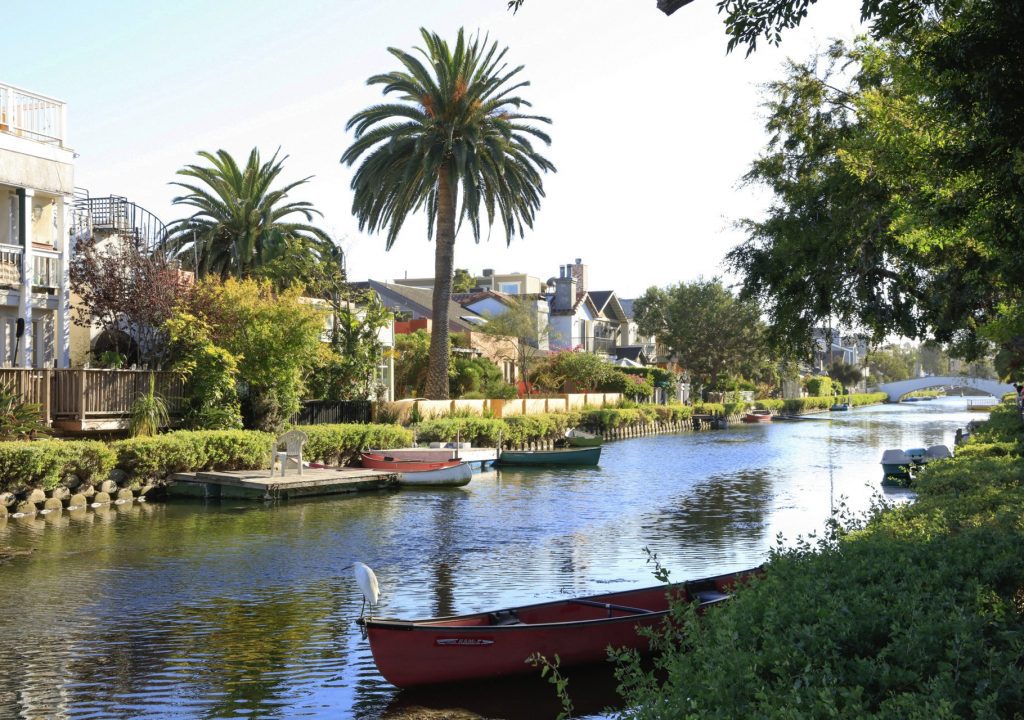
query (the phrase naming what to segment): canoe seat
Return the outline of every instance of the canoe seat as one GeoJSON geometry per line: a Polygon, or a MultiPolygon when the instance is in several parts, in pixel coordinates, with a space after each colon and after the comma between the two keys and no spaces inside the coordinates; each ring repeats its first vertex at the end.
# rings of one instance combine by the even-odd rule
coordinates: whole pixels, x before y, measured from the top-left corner
{"type": "Polygon", "coordinates": [[[705,590],[701,591],[693,592],[693,597],[701,603],[707,603],[718,602],[729,598],[729,594],[722,593],[716,590],[705,590]]]}
{"type": "Polygon", "coordinates": [[[489,624],[493,626],[500,626],[522,624],[522,622],[514,610],[509,609],[488,613],[489,624]]]}

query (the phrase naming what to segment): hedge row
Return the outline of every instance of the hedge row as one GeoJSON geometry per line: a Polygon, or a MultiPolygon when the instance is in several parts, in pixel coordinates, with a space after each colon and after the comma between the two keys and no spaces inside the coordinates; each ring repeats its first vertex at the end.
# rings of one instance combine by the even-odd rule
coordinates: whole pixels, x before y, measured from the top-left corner
{"type": "Polygon", "coordinates": [[[117,462],[117,453],[108,445],[95,441],[83,441],[65,442],[53,440],[26,442],[0,442],[0,491],[10,491],[14,492],[33,487],[49,490],[60,484],[65,477],[73,474],[88,482],[96,482],[105,479],[117,462]]]}
{"type": "Polygon", "coordinates": [[[517,416],[501,419],[477,417],[460,417],[435,419],[420,423],[417,428],[417,440],[422,441],[452,442],[458,440],[471,443],[476,446],[496,446],[500,436],[502,444],[514,444],[553,439],[564,435],[565,430],[580,424],[581,413],[572,412],[517,416]]]}
{"type": "Polygon", "coordinates": [[[816,396],[781,400],[775,399],[759,400],[754,403],[757,408],[780,412],[796,414],[813,411],[826,410],[838,402],[848,402],[855,407],[882,403],[886,401],[888,397],[886,393],[863,393],[839,396],[816,396]]]}
{"type": "Polygon", "coordinates": [[[917,500],[912,504],[877,509],[868,520],[838,520],[828,535],[773,552],[763,578],[737,593],[732,601],[698,618],[692,607],[675,608],[680,620],[669,624],[673,631],[657,640],[662,654],[656,670],[630,662],[619,672],[630,717],[729,718],[901,718],[1018,717],[1024,702],[1024,561],[1024,459],[1020,454],[1024,431],[1012,408],[1002,408],[951,460],[928,464],[916,484],[917,500]],[[977,445],[998,446],[997,455],[977,445]]]}
{"type": "Polygon", "coordinates": [[[303,451],[304,458],[310,461],[331,464],[343,464],[361,449],[408,447],[413,443],[413,432],[400,426],[388,424],[336,424],[326,425],[303,426],[299,429],[307,435],[308,439],[303,451]]]}
{"type": "MultiPolygon", "coordinates": [[[[107,444],[96,441],[70,441],[48,440],[25,442],[0,442],[0,491],[18,491],[31,487],[51,489],[71,475],[92,483],[104,480],[115,467],[122,470],[132,479],[162,479],[173,473],[215,469],[220,470],[253,469],[267,466],[274,436],[264,432],[241,430],[179,431],[146,438],[134,438],[107,444]]],[[[343,461],[363,447],[398,447],[411,445],[413,434],[397,425],[311,425],[300,428],[309,438],[304,449],[305,458],[315,461],[343,461]]]]}
{"type": "Polygon", "coordinates": [[[180,431],[144,438],[135,438],[112,443],[117,455],[117,466],[130,476],[143,479],[162,478],[174,473],[204,470],[231,470],[259,468],[268,465],[273,435],[264,432],[241,430],[224,430],[220,431],[180,431]]]}
{"type": "Polygon", "coordinates": [[[499,438],[504,445],[551,440],[562,437],[567,429],[578,426],[594,431],[602,432],[610,429],[637,424],[679,422],[691,417],[694,412],[711,412],[707,410],[677,404],[663,405],[644,405],[633,407],[611,408],[591,408],[576,412],[517,416],[501,419],[477,417],[448,417],[424,421],[417,426],[417,440],[426,442],[430,441],[451,442],[457,439],[478,446],[496,446],[499,438]]]}

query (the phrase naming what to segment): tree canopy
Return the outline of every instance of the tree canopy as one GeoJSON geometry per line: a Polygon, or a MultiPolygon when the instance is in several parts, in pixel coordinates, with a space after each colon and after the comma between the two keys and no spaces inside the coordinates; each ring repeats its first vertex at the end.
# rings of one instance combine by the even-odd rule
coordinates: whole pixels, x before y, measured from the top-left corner
{"type": "Polygon", "coordinates": [[[662,288],[651,287],[634,302],[634,311],[640,333],[657,337],[658,341],[689,373],[693,382],[704,387],[716,387],[726,376],[743,374],[752,375],[763,366],[765,357],[764,330],[757,305],[753,301],[739,300],[717,279],[678,284],[662,288]]]}
{"type": "Polygon", "coordinates": [[[81,298],[75,309],[74,323],[86,327],[99,324],[121,358],[151,368],[159,368],[167,359],[167,337],[163,323],[173,314],[175,306],[190,293],[191,286],[184,275],[161,253],[147,253],[129,239],[123,238],[103,243],[94,236],[77,243],[69,268],[71,289],[81,298]]]}
{"type": "Polygon", "coordinates": [[[1024,143],[1024,51],[1019,42],[1024,23],[1016,3],[966,2],[958,12],[926,19],[900,38],[878,42],[862,39],[852,47],[834,46],[820,62],[791,65],[785,79],[768,87],[770,145],[748,173],[749,181],[768,185],[776,199],[764,219],[743,221],[749,239],[729,255],[733,267],[744,275],[743,296],[760,298],[767,308],[776,334],[803,332],[830,316],[867,328],[877,341],[889,333],[953,343],[953,352],[970,358],[982,354],[991,340],[1001,348],[1001,371],[1011,374],[1024,356],[1024,286],[1019,280],[1024,274],[1024,187],[1019,152],[1024,143]]]}
{"type": "Polygon", "coordinates": [[[192,296],[176,311],[180,321],[176,326],[177,335],[190,350],[202,346],[203,361],[222,368],[236,367],[242,413],[246,427],[276,431],[298,410],[305,387],[304,376],[315,362],[321,343],[320,337],[324,326],[324,313],[301,299],[299,287],[276,293],[267,281],[229,279],[223,282],[212,278],[198,284],[192,296]],[[196,334],[186,334],[184,326],[196,323],[203,331],[196,334]],[[207,344],[228,351],[220,357],[214,357],[207,344]]]}
{"type": "Polygon", "coordinates": [[[278,158],[277,151],[267,162],[262,162],[258,149],[253,148],[244,167],[240,166],[226,150],[198,153],[210,166],[190,164],[177,172],[191,180],[172,182],[188,192],[173,199],[174,204],[195,208],[195,212],[189,217],[176,221],[169,227],[168,246],[187,268],[194,270],[201,279],[211,274],[224,279],[230,277],[243,278],[277,259],[306,262],[337,251],[325,232],[308,223],[321,214],[305,201],[287,201],[290,192],[309,181],[308,177],[274,188],[287,157],[278,158]],[[296,222],[288,218],[300,215],[306,222],[296,222]]]}

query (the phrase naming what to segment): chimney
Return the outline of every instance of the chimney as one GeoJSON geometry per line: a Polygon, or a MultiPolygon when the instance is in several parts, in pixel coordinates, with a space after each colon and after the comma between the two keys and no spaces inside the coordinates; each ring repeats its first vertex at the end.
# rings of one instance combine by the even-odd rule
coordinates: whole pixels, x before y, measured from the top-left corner
{"type": "Polygon", "coordinates": [[[551,310],[566,311],[571,310],[575,304],[577,292],[576,278],[570,273],[563,272],[560,277],[555,280],[555,293],[551,305],[551,310]]]}
{"type": "Polygon", "coordinates": [[[567,269],[575,280],[577,285],[576,291],[579,295],[588,291],[587,265],[582,264],[582,258],[576,258],[575,263],[567,269]]]}

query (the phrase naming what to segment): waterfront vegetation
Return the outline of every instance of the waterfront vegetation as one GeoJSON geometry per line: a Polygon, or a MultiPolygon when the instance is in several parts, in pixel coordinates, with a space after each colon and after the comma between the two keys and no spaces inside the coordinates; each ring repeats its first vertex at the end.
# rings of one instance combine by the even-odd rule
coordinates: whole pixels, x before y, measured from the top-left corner
{"type": "Polygon", "coordinates": [[[853,393],[853,394],[837,396],[833,395],[824,395],[786,399],[768,399],[755,401],[755,407],[776,412],[795,414],[827,410],[837,402],[848,402],[851,406],[856,407],[886,402],[888,395],[884,393],[853,393]]]}
{"type": "Polygon", "coordinates": [[[627,655],[618,673],[630,718],[836,717],[841,718],[913,718],[1014,717],[1024,705],[1024,668],[1020,663],[1024,629],[1024,531],[1019,520],[1024,514],[1024,431],[1013,405],[1003,404],[951,460],[929,464],[916,480],[917,502],[894,507],[877,506],[867,518],[853,518],[839,509],[826,534],[773,550],[763,578],[737,593],[731,602],[697,618],[693,607],[674,607],[673,631],[654,637],[659,654],[654,672],[627,655]]]}
{"type": "MultiPolygon", "coordinates": [[[[85,482],[101,482],[115,468],[125,473],[130,484],[164,481],[172,473],[206,470],[232,470],[260,468],[267,464],[275,434],[257,430],[227,429],[219,430],[183,430],[110,442],[75,440],[0,441],[0,491],[20,491],[35,487],[46,490],[68,483],[69,475],[85,482]]],[[[600,433],[628,427],[659,425],[667,427],[690,420],[695,415],[736,416],[749,406],[744,402],[654,405],[624,401],[620,407],[584,408],[577,411],[514,416],[501,418],[465,413],[419,421],[412,430],[393,423],[316,425],[300,427],[308,437],[303,454],[310,461],[340,466],[349,462],[361,449],[407,447],[416,439],[420,442],[460,440],[481,447],[548,442],[561,438],[569,428],[578,427],[600,433]]],[[[756,401],[756,407],[795,413],[829,409],[834,397],[756,401]]],[[[853,405],[877,404],[886,400],[883,393],[849,395],[853,405]]]]}
{"type": "MultiPolygon", "coordinates": [[[[112,470],[117,469],[124,473],[128,482],[136,485],[164,480],[172,473],[214,469],[221,470],[267,468],[274,437],[271,433],[247,430],[188,431],[184,430],[148,437],[139,437],[108,443],[87,440],[10,442],[0,442],[0,491],[20,492],[30,487],[48,490],[68,481],[74,475],[78,481],[95,483],[106,479],[112,470]]],[[[412,438],[411,432],[395,425],[354,424],[350,425],[321,425],[301,428],[309,437],[304,453],[310,460],[340,462],[347,460],[364,447],[397,447],[409,445],[412,438]]]]}

